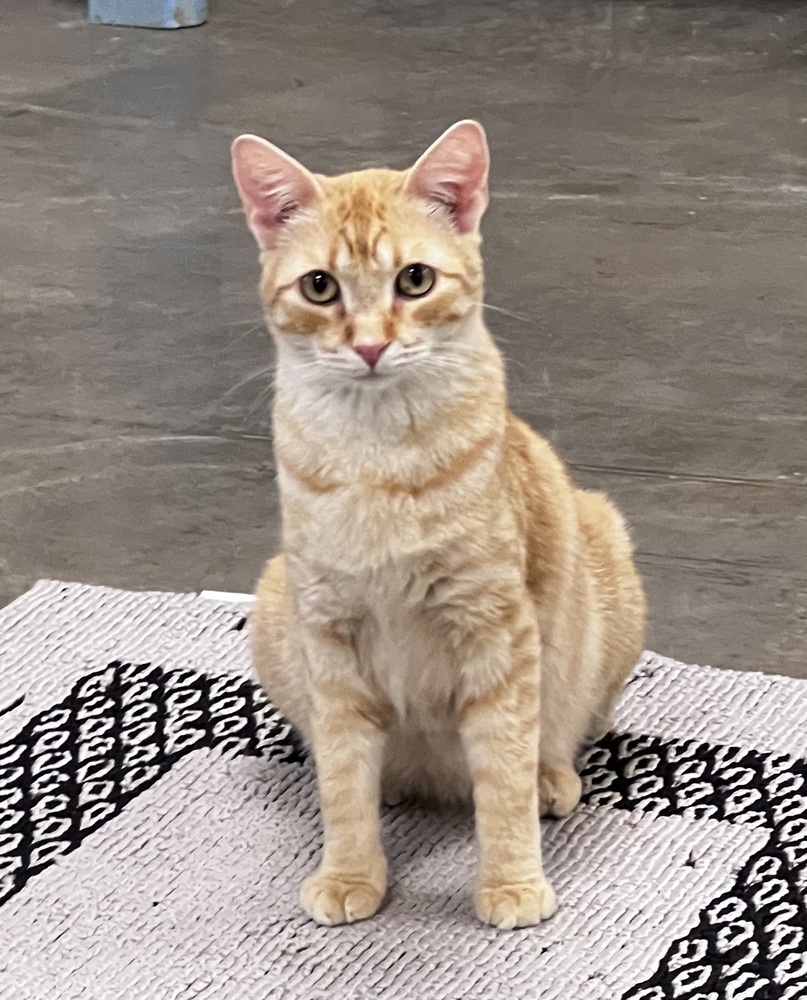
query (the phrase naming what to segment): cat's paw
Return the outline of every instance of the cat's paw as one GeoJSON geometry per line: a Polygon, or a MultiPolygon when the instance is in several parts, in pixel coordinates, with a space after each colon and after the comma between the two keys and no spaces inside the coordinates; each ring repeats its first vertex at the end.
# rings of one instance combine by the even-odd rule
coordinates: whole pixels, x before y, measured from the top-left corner
{"type": "Polygon", "coordinates": [[[582,783],[578,774],[571,768],[556,768],[539,765],[539,794],[540,814],[544,816],[563,817],[571,813],[580,800],[582,789],[582,783]]]}
{"type": "Polygon", "coordinates": [[[382,787],[382,800],[384,804],[389,807],[394,807],[399,805],[405,801],[406,797],[399,785],[391,780],[386,780],[382,787]]]}
{"type": "Polygon", "coordinates": [[[336,873],[318,873],[305,880],[301,892],[301,904],[308,914],[316,923],[330,926],[353,922],[371,917],[378,911],[386,891],[386,878],[374,878],[369,875],[365,878],[358,878],[353,875],[341,877],[336,873]]]}
{"type": "Polygon", "coordinates": [[[552,916],[556,908],[555,891],[546,879],[542,878],[534,881],[493,886],[480,886],[476,893],[475,903],[477,916],[483,922],[504,930],[535,925],[552,916]]]}

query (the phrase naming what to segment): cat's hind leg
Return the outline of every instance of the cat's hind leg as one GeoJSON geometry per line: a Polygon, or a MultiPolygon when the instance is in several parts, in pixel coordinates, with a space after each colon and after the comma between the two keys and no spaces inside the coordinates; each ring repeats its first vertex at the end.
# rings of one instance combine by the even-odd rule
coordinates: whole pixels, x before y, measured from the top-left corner
{"type": "Polygon", "coordinates": [[[582,791],[582,783],[576,769],[577,756],[583,743],[590,716],[590,695],[585,683],[584,671],[585,655],[589,650],[585,644],[576,661],[570,663],[558,649],[545,648],[541,681],[541,717],[538,783],[540,815],[545,816],[563,817],[571,813],[579,801],[582,791]]]}
{"type": "Polygon", "coordinates": [[[557,766],[541,763],[539,767],[539,803],[540,815],[559,818],[569,815],[579,802],[582,791],[582,781],[573,766],[557,766]]]}

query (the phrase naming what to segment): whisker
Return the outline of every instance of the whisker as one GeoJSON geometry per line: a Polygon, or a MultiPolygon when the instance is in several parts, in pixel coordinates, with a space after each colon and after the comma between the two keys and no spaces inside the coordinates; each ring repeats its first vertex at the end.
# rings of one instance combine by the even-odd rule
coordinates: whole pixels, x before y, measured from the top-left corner
{"type": "Polygon", "coordinates": [[[273,374],[276,369],[276,364],[269,365],[257,370],[241,380],[229,389],[219,398],[218,403],[222,403],[228,399],[240,389],[252,382],[267,375],[273,374]]]}
{"type": "Polygon", "coordinates": [[[271,393],[269,387],[265,387],[258,395],[249,408],[248,411],[250,417],[254,416],[256,412],[260,411],[264,413],[268,410],[271,397],[271,393]]]}
{"type": "MultiPolygon", "coordinates": [[[[480,348],[473,344],[452,340],[444,340],[434,343],[431,347],[431,352],[444,351],[450,351],[454,350],[459,351],[479,352],[480,348]]],[[[428,350],[426,347],[424,350],[428,350]]]]}
{"type": "MultiPolygon", "coordinates": [[[[267,333],[265,324],[261,319],[256,321],[244,321],[250,324],[244,330],[240,330],[236,335],[236,339],[240,340],[256,332],[260,332],[267,333]]],[[[235,325],[237,327],[244,325],[240,323],[235,325]]]]}
{"type": "Polygon", "coordinates": [[[529,318],[499,306],[497,306],[487,302],[483,302],[483,308],[499,313],[508,317],[527,324],[534,324],[534,321],[529,318]]]}

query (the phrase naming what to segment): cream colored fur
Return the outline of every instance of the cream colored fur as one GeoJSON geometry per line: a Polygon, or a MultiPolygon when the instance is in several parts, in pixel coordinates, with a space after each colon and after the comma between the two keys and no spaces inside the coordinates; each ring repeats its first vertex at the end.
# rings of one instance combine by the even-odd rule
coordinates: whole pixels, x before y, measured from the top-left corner
{"type": "Polygon", "coordinates": [[[380,841],[379,803],[414,796],[446,801],[474,799],[480,867],[475,906],[480,919],[503,928],[533,924],[552,914],[556,900],[541,865],[539,811],[562,817],[575,807],[581,791],[574,760],[582,745],[604,733],[624,681],[643,646],[645,603],[624,521],[603,495],[577,490],[550,445],[507,411],[503,363],[483,320],[478,225],[487,200],[487,150],[480,126],[468,121],[452,128],[409,172],[369,171],[332,178],[314,176],[269,143],[245,136],[234,145],[234,171],[250,224],[263,250],[262,300],[279,351],[273,428],[283,520],[283,553],[270,561],[258,587],[252,625],[256,671],[270,697],[312,746],[317,766],[324,826],[323,863],[302,889],[302,904],[317,922],[338,923],[372,916],[386,895],[387,867],[380,841]],[[396,273],[412,262],[426,263],[437,273],[433,290],[409,301],[393,294],[396,273]],[[340,300],[322,306],[305,301],[297,279],[319,268],[339,280],[340,300]],[[372,372],[354,348],[380,341],[388,345],[372,372]]]}

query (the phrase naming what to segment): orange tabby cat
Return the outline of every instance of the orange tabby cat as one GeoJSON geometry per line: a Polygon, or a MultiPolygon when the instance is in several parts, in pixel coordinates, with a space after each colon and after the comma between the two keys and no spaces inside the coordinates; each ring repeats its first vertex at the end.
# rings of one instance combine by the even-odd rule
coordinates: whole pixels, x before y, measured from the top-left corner
{"type": "Polygon", "coordinates": [[[283,554],[270,561],[259,584],[253,620],[255,665],[270,698],[303,735],[315,754],[324,827],[321,868],[302,885],[302,905],[314,920],[329,925],[370,917],[383,903],[388,867],[380,840],[379,803],[411,796],[474,800],[479,856],[476,913],[501,929],[534,924],[554,913],[556,898],[542,870],[539,811],[562,817],[574,808],[582,791],[574,760],[582,744],[606,731],[615,700],[643,645],[645,602],[624,522],[603,494],[577,490],[550,445],[508,411],[502,360],[482,318],[483,284],[479,224],[487,203],[488,150],[482,126],[466,120],[450,128],[408,171],[368,170],[336,177],[315,175],[262,138],[242,135],[233,145],[234,175],[250,227],[261,249],[263,308],[278,349],[274,429],[283,522],[283,554]]]}

